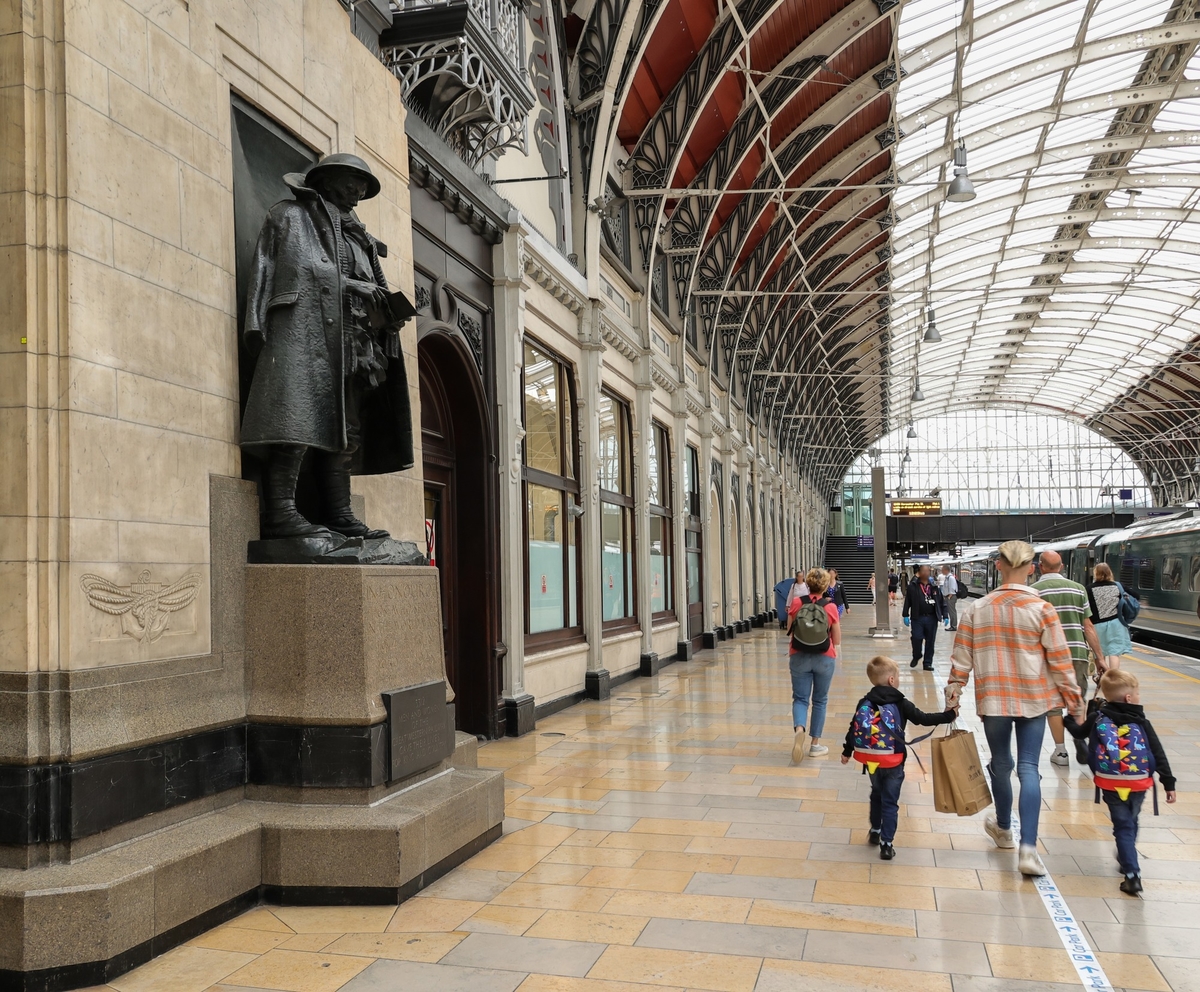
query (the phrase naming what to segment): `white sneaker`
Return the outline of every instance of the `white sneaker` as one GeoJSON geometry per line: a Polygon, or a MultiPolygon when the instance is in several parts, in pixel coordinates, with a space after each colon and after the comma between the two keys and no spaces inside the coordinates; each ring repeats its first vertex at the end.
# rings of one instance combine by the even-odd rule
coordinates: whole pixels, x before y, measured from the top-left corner
{"type": "Polygon", "coordinates": [[[1003,829],[998,826],[998,822],[994,816],[987,816],[984,821],[985,831],[994,842],[998,848],[1011,849],[1016,846],[1011,829],[1003,829]]]}
{"type": "Polygon", "coordinates": [[[1047,871],[1035,847],[1031,845],[1021,845],[1019,853],[1018,867],[1021,874],[1028,876],[1046,876],[1047,871]]]}
{"type": "Polygon", "coordinates": [[[814,744],[809,748],[808,755],[811,757],[815,757],[827,754],[829,749],[826,745],[814,744]]]}
{"type": "Polygon", "coordinates": [[[1060,766],[1069,766],[1070,762],[1070,757],[1065,747],[1060,747],[1054,751],[1050,759],[1051,763],[1060,766]]]}
{"type": "Polygon", "coordinates": [[[796,731],[791,754],[792,760],[794,764],[800,764],[808,752],[808,739],[805,728],[801,728],[796,731]]]}

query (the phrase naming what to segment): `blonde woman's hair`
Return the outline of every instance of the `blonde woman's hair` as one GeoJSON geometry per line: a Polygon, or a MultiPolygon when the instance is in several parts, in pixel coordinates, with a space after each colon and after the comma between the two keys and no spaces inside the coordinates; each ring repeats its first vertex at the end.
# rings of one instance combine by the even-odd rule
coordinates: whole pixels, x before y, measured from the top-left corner
{"type": "Polygon", "coordinates": [[[867,663],[866,670],[869,681],[875,686],[880,686],[886,684],[889,677],[893,674],[899,674],[899,667],[896,661],[886,656],[876,656],[867,663]]]}
{"type": "Polygon", "coordinates": [[[1111,567],[1107,563],[1101,562],[1095,565],[1093,572],[1093,579],[1101,581],[1112,581],[1114,577],[1111,567]]]}
{"type": "Polygon", "coordinates": [[[1034,557],[1034,548],[1026,542],[1018,540],[1012,540],[1002,543],[998,550],[1001,558],[1011,567],[1016,568],[1032,562],[1034,557]]]}
{"type": "Polygon", "coordinates": [[[1100,678],[1100,689],[1105,698],[1111,702],[1118,701],[1126,694],[1139,689],[1139,681],[1134,674],[1123,669],[1109,669],[1100,678]]]}
{"type": "Polygon", "coordinates": [[[811,595],[819,595],[827,590],[829,583],[829,576],[825,569],[813,567],[807,574],[806,580],[811,595]]]}

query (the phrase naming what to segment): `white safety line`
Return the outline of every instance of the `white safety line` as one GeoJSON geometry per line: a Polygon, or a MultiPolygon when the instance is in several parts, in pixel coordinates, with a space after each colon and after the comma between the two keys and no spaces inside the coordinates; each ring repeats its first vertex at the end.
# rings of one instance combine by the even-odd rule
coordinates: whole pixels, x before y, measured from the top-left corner
{"type": "Polygon", "coordinates": [[[1065,948],[1084,987],[1095,992],[1113,992],[1113,988],[1096,956],[1052,877],[1048,874],[1034,879],[1036,887],[1065,948]]]}

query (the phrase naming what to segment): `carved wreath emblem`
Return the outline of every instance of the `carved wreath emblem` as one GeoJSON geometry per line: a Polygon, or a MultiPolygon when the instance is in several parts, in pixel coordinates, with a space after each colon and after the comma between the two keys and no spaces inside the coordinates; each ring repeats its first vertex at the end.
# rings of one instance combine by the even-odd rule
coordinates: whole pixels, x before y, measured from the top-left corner
{"type": "Polygon", "coordinates": [[[150,582],[151,572],[146,568],[140,573],[139,581],[126,586],[119,586],[100,576],[87,573],[81,577],[80,584],[90,604],[98,610],[121,619],[122,632],[142,641],[156,641],[167,629],[170,614],[183,610],[194,602],[202,579],[198,572],[189,572],[172,585],[150,582]]]}

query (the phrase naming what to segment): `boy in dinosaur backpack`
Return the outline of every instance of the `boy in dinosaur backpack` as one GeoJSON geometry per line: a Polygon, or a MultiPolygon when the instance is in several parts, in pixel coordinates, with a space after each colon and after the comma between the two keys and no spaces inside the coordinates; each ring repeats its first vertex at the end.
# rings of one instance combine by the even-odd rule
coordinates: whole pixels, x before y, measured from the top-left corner
{"type": "Polygon", "coordinates": [[[1121,892],[1135,896],[1143,890],[1136,848],[1139,816],[1146,792],[1154,788],[1153,776],[1156,772],[1164,787],[1168,804],[1176,801],[1176,782],[1159,739],[1140,705],[1139,683],[1135,675],[1123,669],[1109,669],[1101,676],[1099,686],[1105,702],[1092,701],[1086,721],[1081,725],[1068,715],[1064,724],[1074,737],[1089,740],[1089,762],[1097,789],[1108,808],[1122,874],[1121,892]]]}
{"type": "Polygon", "coordinates": [[[845,740],[841,761],[845,765],[852,757],[864,765],[871,780],[869,845],[879,845],[881,860],[891,860],[895,857],[894,840],[898,818],[898,802],[904,778],[904,768],[907,752],[904,730],[908,722],[924,726],[935,726],[952,722],[957,716],[957,707],[935,714],[923,713],[898,690],[899,668],[895,660],[878,655],[867,664],[867,675],[874,688],[857,703],[845,740]]]}

